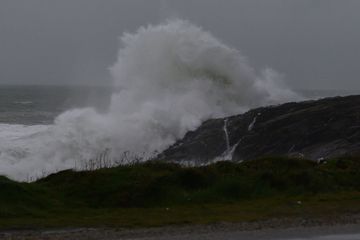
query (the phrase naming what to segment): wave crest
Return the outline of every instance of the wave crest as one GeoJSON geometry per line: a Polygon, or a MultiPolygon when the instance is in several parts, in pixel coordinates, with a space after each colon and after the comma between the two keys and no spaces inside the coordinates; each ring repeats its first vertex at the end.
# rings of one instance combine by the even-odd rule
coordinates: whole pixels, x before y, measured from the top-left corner
{"type": "Polygon", "coordinates": [[[92,158],[106,149],[110,149],[110,156],[116,156],[128,151],[136,155],[149,156],[154,152],[163,150],[177,139],[182,137],[187,131],[195,129],[203,121],[210,118],[237,114],[253,107],[297,99],[297,95],[282,85],[279,76],[273,70],[267,69],[258,74],[248,63],[246,59],[239,51],[224,44],[209,33],[187,21],[175,20],[160,25],[143,27],[133,34],[127,33],[123,35],[117,61],[110,69],[116,86],[120,87],[120,92],[113,95],[109,111],[102,115],[91,109],[79,109],[65,112],[56,119],[54,125],[42,129],[42,133],[30,138],[27,130],[22,135],[11,139],[1,136],[1,141],[7,143],[0,146],[0,173],[22,181],[29,175],[37,175],[41,172],[51,172],[73,167],[75,161],[85,161],[92,158]],[[14,145],[22,154],[8,154],[14,145]]]}

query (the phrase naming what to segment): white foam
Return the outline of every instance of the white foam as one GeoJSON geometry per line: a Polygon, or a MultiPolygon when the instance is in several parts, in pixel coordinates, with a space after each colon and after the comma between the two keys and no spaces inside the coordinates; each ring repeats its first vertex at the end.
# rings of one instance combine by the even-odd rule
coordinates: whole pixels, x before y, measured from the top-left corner
{"type": "Polygon", "coordinates": [[[14,179],[25,180],[30,176],[37,175],[74,167],[74,162],[93,158],[106,149],[111,149],[111,155],[116,156],[126,151],[142,155],[150,155],[155,151],[161,151],[181,137],[188,131],[197,128],[204,120],[214,117],[222,117],[242,112],[252,107],[297,99],[296,95],[281,84],[278,76],[274,71],[267,69],[258,74],[237,50],[226,45],[208,33],[186,21],[176,20],[155,26],[142,27],[133,34],[127,33],[123,35],[117,61],[111,68],[114,81],[122,90],[113,95],[108,114],[100,114],[89,108],[69,111],[60,115],[52,126],[2,126],[5,130],[0,131],[0,171],[14,179]]]}

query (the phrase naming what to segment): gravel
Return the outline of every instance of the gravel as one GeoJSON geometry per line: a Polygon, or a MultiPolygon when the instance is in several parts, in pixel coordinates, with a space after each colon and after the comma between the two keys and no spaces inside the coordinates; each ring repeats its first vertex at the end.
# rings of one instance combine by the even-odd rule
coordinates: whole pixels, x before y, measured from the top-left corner
{"type": "MultiPolygon", "coordinates": [[[[116,240],[124,239],[133,240],[137,239],[142,240],[177,240],[184,239],[188,240],[235,239],[249,240],[256,239],[287,239],[297,237],[305,238],[312,237],[327,235],[341,234],[356,234],[352,236],[348,235],[344,239],[360,239],[360,214],[350,214],[337,217],[312,219],[298,218],[291,218],[273,219],[253,222],[231,223],[219,223],[207,225],[183,226],[171,226],[155,228],[137,229],[118,229],[96,228],[88,228],[40,230],[12,230],[0,232],[0,239],[13,240],[66,240],[90,240],[94,239],[101,240],[116,240]]],[[[342,239],[339,235],[335,238],[318,238],[321,239],[342,239]]]]}

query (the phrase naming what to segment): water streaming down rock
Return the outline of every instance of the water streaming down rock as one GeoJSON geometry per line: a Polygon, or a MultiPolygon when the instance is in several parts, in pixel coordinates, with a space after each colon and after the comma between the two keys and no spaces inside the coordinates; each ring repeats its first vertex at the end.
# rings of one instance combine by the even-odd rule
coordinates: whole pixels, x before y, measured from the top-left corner
{"type": "Polygon", "coordinates": [[[228,118],[225,118],[224,121],[224,128],[223,126],[225,138],[226,144],[226,148],[224,152],[219,156],[218,156],[210,162],[225,161],[229,161],[233,160],[233,155],[235,150],[240,143],[241,141],[241,139],[236,142],[236,143],[232,145],[230,144],[230,140],[228,126],[228,118]]]}
{"type": "Polygon", "coordinates": [[[225,118],[224,120],[224,124],[223,128],[226,146],[226,147],[223,153],[212,160],[208,162],[211,163],[221,161],[231,161],[232,159],[233,154],[236,147],[239,143],[239,142],[232,146],[230,145],[230,141],[228,127],[228,118],[225,118]]]}
{"type": "Polygon", "coordinates": [[[255,116],[253,120],[249,125],[248,127],[248,131],[252,131],[257,120],[257,116],[255,116]]]}
{"type": "MultiPolygon", "coordinates": [[[[237,50],[224,44],[209,33],[186,21],[175,20],[154,26],[142,27],[133,34],[125,33],[122,37],[117,61],[111,68],[114,84],[122,90],[113,94],[108,113],[99,113],[92,108],[76,109],[64,113],[57,117],[53,125],[45,126],[18,126],[26,130],[12,139],[5,135],[0,135],[0,173],[22,181],[29,175],[37,175],[43,172],[49,173],[68,168],[73,168],[75,160],[84,161],[95,158],[106,149],[110,149],[108,155],[115,158],[128,151],[135,156],[142,156],[146,159],[163,150],[208,119],[228,116],[246,111],[250,108],[267,104],[283,102],[297,98],[296,94],[284,87],[274,70],[266,69],[258,73],[237,50]],[[36,134],[31,136],[27,133],[36,134]]],[[[223,145],[212,150],[224,152],[223,145]]],[[[230,149],[230,143],[225,147],[230,149]]]]}
{"type": "Polygon", "coordinates": [[[224,120],[224,128],[223,126],[225,138],[226,144],[226,151],[229,152],[230,150],[230,144],[229,135],[227,127],[228,120],[226,117],[224,120]]]}
{"type": "MultiPolygon", "coordinates": [[[[240,144],[241,140],[240,139],[237,143],[230,147],[221,155],[217,157],[213,160],[209,161],[211,162],[226,161],[231,161],[233,160],[233,156],[235,151],[239,144],[240,144]]],[[[238,160],[239,163],[242,160],[238,160]]]]}

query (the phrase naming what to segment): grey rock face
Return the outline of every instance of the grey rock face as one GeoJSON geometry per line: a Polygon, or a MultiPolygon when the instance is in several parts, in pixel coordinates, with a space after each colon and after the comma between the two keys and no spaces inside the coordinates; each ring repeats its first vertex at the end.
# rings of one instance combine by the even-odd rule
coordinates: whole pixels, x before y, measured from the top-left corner
{"type": "Polygon", "coordinates": [[[238,161],[247,160],[267,156],[295,156],[318,160],[349,154],[350,155],[360,154],[360,96],[350,96],[346,97],[339,97],[295,103],[287,103],[282,105],[258,108],[243,114],[222,119],[212,119],[204,122],[197,130],[189,132],[180,140],[159,155],[160,159],[178,162],[183,161],[195,161],[206,163],[215,159],[220,159],[231,152],[231,160],[238,161]]]}

